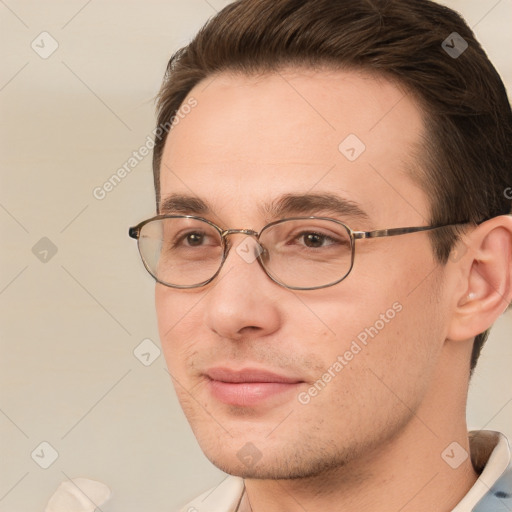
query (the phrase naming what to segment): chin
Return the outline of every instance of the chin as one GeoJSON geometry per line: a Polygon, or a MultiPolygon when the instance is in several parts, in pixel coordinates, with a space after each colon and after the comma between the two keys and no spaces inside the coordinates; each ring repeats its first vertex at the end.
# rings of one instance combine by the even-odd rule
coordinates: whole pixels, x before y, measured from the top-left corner
{"type": "Polygon", "coordinates": [[[314,478],[339,469],[348,464],[357,450],[352,449],[340,452],[330,453],[326,450],[327,446],[321,446],[322,443],[316,443],[306,446],[297,447],[297,443],[289,442],[280,446],[262,439],[261,442],[240,441],[236,438],[219,440],[210,438],[208,442],[200,441],[201,449],[210,462],[225,473],[247,479],[259,479],[288,480],[310,478],[314,478]]]}

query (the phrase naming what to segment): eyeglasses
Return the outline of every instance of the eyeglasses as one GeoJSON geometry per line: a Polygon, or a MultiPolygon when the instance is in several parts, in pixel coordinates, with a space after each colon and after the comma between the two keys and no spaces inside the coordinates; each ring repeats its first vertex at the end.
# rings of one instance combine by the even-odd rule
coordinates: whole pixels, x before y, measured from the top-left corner
{"type": "Polygon", "coordinates": [[[237,246],[237,252],[247,262],[257,261],[266,274],[276,283],[286,288],[298,290],[311,290],[333,286],[347,277],[353,267],[356,240],[400,235],[465,224],[469,222],[431,226],[397,228],[371,231],[355,231],[342,222],[335,219],[323,217],[296,217],[277,220],[266,225],[259,233],[249,229],[223,229],[206,219],[189,215],[158,215],[129,229],[129,236],[138,240],[138,247],[144,266],[157,282],[173,288],[194,288],[206,285],[218,275],[232,245],[227,240],[227,235],[244,234],[254,238],[251,243],[243,242],[237,246]]]}

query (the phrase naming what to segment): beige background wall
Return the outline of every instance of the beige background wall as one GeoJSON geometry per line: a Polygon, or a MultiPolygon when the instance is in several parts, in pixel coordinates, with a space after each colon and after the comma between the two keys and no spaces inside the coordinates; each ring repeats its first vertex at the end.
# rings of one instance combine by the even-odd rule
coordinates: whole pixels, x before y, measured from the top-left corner
{"type": "MultiPolygon", "coordinates": [[[[170,511],[201,490],[219,481],[223,476],[202,455],[177,404],[162,356],[152,347],[153,364],[145,366],[132,352],[145,338],[158,342],[153,303],[153,282],[141,267],[134,242],[127,237],[127,227],[154,213],[150,156],[146,157],[101,201],[92,195],[146,140],[154,126],[154,99],[168,59],[217,10],[228,2],[217,0],[124,1],[102,0],[35,1],[1,0],[0,4],[1,64],[0,72],[1,144],[0,224],[2,245],[0,271],[1,356],[0,367],[0,512],[41,511],[61,480],[82,476],[106,482],[115,494],[103,512],[170,511]],[[45,440],[58,452],[58,459],[46,470],[38,465],[50,462],[50,450],[39,445],[45,440]],[[44,30],[59,44],[55,52],[47,57],[54,43],[44,30]]],[[[497,323],[472,383],[468,417],[470,427],[498,429],[512,435],[511,337],[512,317],[510,311],[497,323]]],[[[452,0],[445,3],[460,10],[474,28],[509,87],[512,82],[511,44],[512,0],[452,0]]]]}

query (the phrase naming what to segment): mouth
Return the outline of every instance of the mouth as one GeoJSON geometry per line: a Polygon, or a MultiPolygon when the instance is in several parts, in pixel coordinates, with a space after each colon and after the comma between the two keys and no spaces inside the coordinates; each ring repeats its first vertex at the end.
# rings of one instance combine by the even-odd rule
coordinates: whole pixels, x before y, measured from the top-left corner
{"type": "Polygon", "coordinates": [[[243,407],[255,406],[259,404],[284,395],[292,391],[297,391],[297,387],[304,382],[302,379],[278,374],[265,370],[248,368],[236,371],[225,367],[217,367],[206,370],[205,375],[208,380],[209,393],[217,400],[228,405],[243,407]]]}

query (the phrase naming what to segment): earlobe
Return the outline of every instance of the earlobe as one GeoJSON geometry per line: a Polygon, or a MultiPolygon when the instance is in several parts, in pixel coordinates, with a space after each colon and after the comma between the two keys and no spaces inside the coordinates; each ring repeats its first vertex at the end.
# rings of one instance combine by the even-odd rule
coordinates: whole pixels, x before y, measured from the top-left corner
{"type": "Polygon", "coordinates": [[[499,216],[483,223],[479,226],[467,237],[466,242],[468,249],[464,257],[457,264],[464,282],[461,288],[465,291],[455,298],[456,302],[447,335],[448,339],[456,341],[468,340],[489,328],[502,313],[506,310],[512,299],[512,218],[508,216],[499,216]]]}

